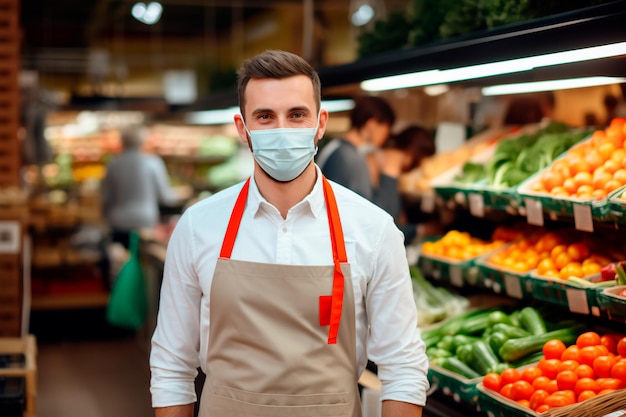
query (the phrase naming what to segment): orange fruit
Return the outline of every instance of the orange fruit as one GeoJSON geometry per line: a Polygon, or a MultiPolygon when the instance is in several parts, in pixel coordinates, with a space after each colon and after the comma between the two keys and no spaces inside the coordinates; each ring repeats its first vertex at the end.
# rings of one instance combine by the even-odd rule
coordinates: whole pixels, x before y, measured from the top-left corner
{"type": "Polygon", "coordinates": [[[604,189],[606,193],[610,193],[615,190],[621,187],[622,184],[616,180],[612,179],[607,182],[604,189]]]}
{"type": "Polygon", "coordinates": [[[580,392],[577,398],[577,402],[581,402],[594,397],[597,395],[594,391],[588,390],[580,392]]]}
{"type": "Polygon", "coordinates": [[[590,254],[590,250],[586,244],[582,242],[577,242],[570,244],[567,248],[567,253],[572,260],[577,262],[581,262],[585,259],[588,258],[590,254]]]}
{"type": "Polygon", "coordinates": [[[573,178],[575,184],[579,187],[583,185],[591,185],[593,181],[593,178],[591,173],[587,171],[582,171],[577,173],[576,173],[573,178]]]}
{"type": "Polygon", "coordinates": [[[612,173],[616,172],[616,171],[622,167],[622,164],[618,162],[611,159],[607,159],[603,165],[603,167],[607,172],[612,173]]]}
{"type": "Polygon", "coordinates": [[[600,335],[596,332],[592,331],[588,331],[581,334],[577,337],[576,341],[576,345],[579,349],[590,346],[595,346],[600,344],[601,339],[600,335]]]}
{"type": "Polygon", "coordinates": [[[592,186],[597,190],[604,190],[607,183],[613,179],[613,175],[606,170],[602,168],[598,168],[594,173],[592,177],[592,186]]]}
{"type": "Polygon", "coordinates": [[[536,270],[537,274],[542,275],[547,271],[549,270],[553,270],[557,269],[552,258],[543,258],[538,264],[536,270]]]}
{"type": "Polygon", "coordinates": [[[596,376],[594,371],[592,367],[588,365],[584,364],[580,364],[574,371],[578,376],[580,378],[595,378],[596,376]]]}
{"type": "Polygon", "coordinates": [[[556,377],[557,385],[559,390],[574,390],[576,384],[579,379],[575,372],[571,370],[565,370],[558,373],[556,377]]]}
{"type": "Polygon", "coordinates": [[[590,169],[588,164],[583,158],[585,157],[572,156],[574,157],[569,158],[570,173],[575,176],[576,174],[581,172],[585,172],[589,173],[590,169]]]}
{"type": "Polygon", "coordinates": [[[614,144],[610,142],[603,142],[597,146],[598,153],[603,157],[605,161],[608,160],[616,149],[614,144]]]}
{"type": "MultiPolygon", "coordinates": [[[[602,353],[600,349],[595,346],[591,346],[579,347],[578,357],[579,363],[589,365],[593,367],[594,362],[596,358],[600,357],[602,353]]],[[[594,371],[598,376],[598,371],[594,367],[594,371]]]]}
{"type": "Polygon", "coordinates": [[[594,359],[592,366],[597,377],[602,378],[606,378],[611,377],[611,371],[616,361],[614,357],[606,355],[607,356],[599,356],[594,359]]]}
{"type": "Polygon", "coordinates": [[[573,360],[578,361],[578,356],[579,348],[575,345],[571,345],[566,348],[561,357],[561,361],[569,360],[573,360]]]}
{"type": "Polygon", "coordinates": [[[619,168],[613,175],[613,179],[618,182],[622,185],[626,185],[626,168],[619,168]]]}
{"type": "Polygon", "coordinates": [[[593,262],[588,262],[587,264],[583,263],[582,268],[583,276],[587,276],[595,274],[600,272],[602,268],[602,266],[597,263],[593,262]]]}
{"type": "Polygon", "coordinates": [[[586,154],[584,159],[588,166],[590,172],[592,172],[599,167],[603,165],[607,158],[603,157],[597,150],[592,149],[586,154]]]}
{"type": "Polygon", "coordinates": [[[610,157],[610,159],[617,163],[621,166],[624,167],[624,160],[626,157],[626,149],[620,148],[619,149],[615,149],[612,153],[610,157]]]}
{"type": "Polygon", "coordinates": [[[537,365],[542,371],[542,375],[549,379],[549,380],[553,380],[556,376],[558,372],[558,368],[562,360],[556,359],[551,359],[541,358],[537,365]]]}
{"type": "Polygon", "coordinates": [[[577,277],[581,278],[584,276],[582,270],[582,264],[579,262],[568,262],[559,272],[559,277],[564,280],[566,280],[570,277],[577,277]]]}
{"type": "Polygon", "coordinates": [[[548,170],[541,174],[541,181],[545,190],[550,191],[556,187],[561,186],[564,180],[563,176],[559,173],[552,170],[548,170]]]}
{"type": "Polygon", "coordinates": [[[567,252],[560,252],[554,259],[554,263],[557,268],[559,271],[572,261],[567,252]]]}
{"type": "Polygon", "coordinates": [[[612,366],[610,377],[618,379],[626,383],[626,360],[622,360],[617,362],[612,366]]]}
{"type": "Polygon", "coordinates": [[[584,378],[579,378],[575,385],[574,390],[577,396],[584,391],[590,391],[594,392],[594,393],[598,391],[598,385],[595,379],[586,377],[584,378]]]}

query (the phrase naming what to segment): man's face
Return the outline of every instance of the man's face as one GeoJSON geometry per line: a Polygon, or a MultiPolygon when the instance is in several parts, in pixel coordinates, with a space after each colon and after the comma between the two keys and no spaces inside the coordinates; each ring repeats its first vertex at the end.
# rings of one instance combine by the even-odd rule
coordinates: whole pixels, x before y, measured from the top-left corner
{"type": "MultiPolygon", "coordinates": [[[[318,114],[311,80],[303,74],[283,79],[251,79],[247,85],[245,92],[245,123],[249,131],[256,130],[279,128],[315,128],[318,124],[318,114]]],[[[315,139],[316,143],[322,136],[324,132],[328,115],[323,109],[320,113],[319,127],[315,139]]],[[[235,119],[241,137],[244,142],[248,142],[248,138],[242,123],[235,119]]]]}
{"type": "Polygon", "coordinates": [[[370,139],[370,143],[375,146],[379,148],[385,143],[390,134],[391,129],[389,125],[385,123],[382,123],[372,119],[370,126],[371,130],[370,131],[371,136],[370,139]]]}

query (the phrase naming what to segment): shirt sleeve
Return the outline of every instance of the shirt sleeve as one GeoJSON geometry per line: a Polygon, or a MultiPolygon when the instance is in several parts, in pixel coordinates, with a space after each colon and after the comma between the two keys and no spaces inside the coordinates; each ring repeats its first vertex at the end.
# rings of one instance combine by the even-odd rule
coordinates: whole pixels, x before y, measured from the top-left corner
{"type": "Polygon", "coordinates": [[[196,401],[195,384],[199,362],[201,289],[193,266],[194,250],[193,228],[191,224],[191,216],[185,212],[178,223],[169,241],[164,268],[157,325],[152,338],[150,358],[152,406],[157,407],[189,404],[196,401]]]}
{"type": "Polygon", "coordinates": [[[165,164],[161,158],[155,155],[152,159],[151,164],[153,170],[155,185],[159,203],[166,205],[173,205],[179,203],[180,199],[169,184],[169,176],[165,164]]]}
{"type": "Polygon", "coordinates": [[[382,383],[381,400],[394,400],[412,403],[425,406],[429,384],[427,377],[428,361],[425,352],[425,346],[420,336],[420,331],[417,325],[417,311],[413,296],[412,284],[402,236],[390,217],[378,245],[373,267],[373,276],[369,283],[365,302],[370,323],[370,333],[367,346],[368,358],[377,364],[378,376],[382,383]]]}

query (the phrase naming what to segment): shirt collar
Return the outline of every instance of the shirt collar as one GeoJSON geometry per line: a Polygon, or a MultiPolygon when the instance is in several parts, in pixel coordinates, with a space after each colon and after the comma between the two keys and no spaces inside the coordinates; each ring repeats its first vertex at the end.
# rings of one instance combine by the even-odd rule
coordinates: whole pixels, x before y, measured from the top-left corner
{"type": "MultiPolygon", "coordinates": [[[[322,173],[319,167],[315,165],[317,173],[317,179],[311,192],[299,203],[294,206],[298,211],[305,212],[305,210],[312,214],[314,217],[318,217],[321,213],[325,205],[322,180],[322,173]]],[[[252,173],[249,190],[247,203],[247,207],[255,217],[261,209],[262,205],[271,205],[260,193],[253,175],[252,173]]]]}

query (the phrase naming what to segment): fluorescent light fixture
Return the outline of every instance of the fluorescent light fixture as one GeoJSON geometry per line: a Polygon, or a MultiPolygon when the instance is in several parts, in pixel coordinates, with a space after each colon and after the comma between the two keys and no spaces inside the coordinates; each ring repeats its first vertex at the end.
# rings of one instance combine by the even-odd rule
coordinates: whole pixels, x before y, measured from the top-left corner
{"type": "Polygon", "coordinates": [[[515,94],[558,90],[598,86],[602,85],[617,84],[626,82],[626,78],[612,77],[587,77],[581,78],[557,80],[510,84],[498,85],[486,87],[482,89],[483,96],[489,96],[515,94]]]}
{"type": "Polygon", "coordinates": [[[375,13],[374,9],[368,4],[362,4],[351,16],[351,21],[353,25],[358,27],[362,26],[366,24],[374,17],[375,13]]]}
{"type": "MultiPolygon", "coordinates": [[[[238,106],[233,106],[224,109],[201,111],[188,113],[185,117],[186,122],[193,124],[213,125],[233,123],[233,119],[236,114],[240,114],[240,110],[238,106]]],[[[354,106],[354,101],[350,99],[342,99],[338,100],[322,100],[321,107],[326,109],[329,113],[345,111],[352,109],[354,106]]]]}
{"type": "Polygon", "coordinates": [[[449,90],[449,86],[446,84],[439,84],[435,85],[430,85],[425,87],[424,90],[425,93],[430,96],[438,96],[442,94],[447,93],[449,90]]]}
{"type": "Polygon", "coordinates": [[[192,112],[188,113],[185,118],[187,122],[193,124],[212,125],[233,123],[233,119],[235,115],[240,113],[238,106],[235,106],[223,109],[192,112]]]}
{"type": "Polygon", "coordinates": [[[436,69],[365,80],[360,84],[363,90],[372,92],[439,84],[526,71],[536,68],[593,60],[626,54],[626,41],[612,44],[540,55],[504,61],[495,62],[445,70],[436,69]]]}
{"type": "Polygon", "coordinates": [[[161,16],[163,8],[161,4],[157,2],[151,2],[147,5],[142,2],[138,2],[133,5],[131,12],[132,16],[139,21],[145,24],[150,25],[154,24],[158,22],[161,16]]]}

